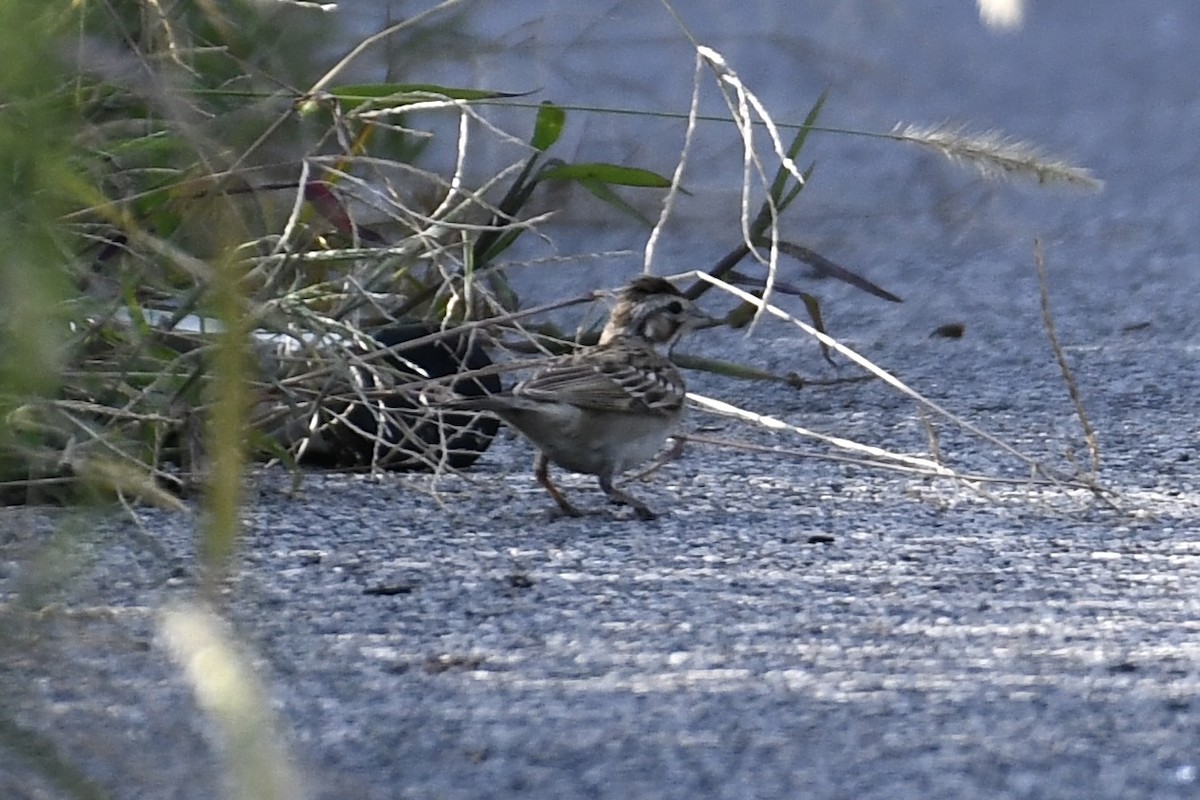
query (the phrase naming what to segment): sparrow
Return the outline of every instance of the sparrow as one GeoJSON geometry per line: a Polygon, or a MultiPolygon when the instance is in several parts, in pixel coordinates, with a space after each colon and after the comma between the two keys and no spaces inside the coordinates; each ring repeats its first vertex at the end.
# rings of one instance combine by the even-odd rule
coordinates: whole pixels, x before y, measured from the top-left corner
{"type": "Polygon", "coordinates": [[[549,473],[550,464],[579,473],[596,475],[601,489],[615,503],[630,506],[641,521],[658,517],[645,503],[613,485],[614,477],[656,456],[683,414],[686,389],[683,376],[666,355],[684,333],[712,321],[665,279],[644,274],[621,289],[597,344],[552,362],[505,392],[455,400],[453,408],[494,413],[538,449],[533,468],[536,479],[566,516],[582,515],[553,482],[549,473]]]}

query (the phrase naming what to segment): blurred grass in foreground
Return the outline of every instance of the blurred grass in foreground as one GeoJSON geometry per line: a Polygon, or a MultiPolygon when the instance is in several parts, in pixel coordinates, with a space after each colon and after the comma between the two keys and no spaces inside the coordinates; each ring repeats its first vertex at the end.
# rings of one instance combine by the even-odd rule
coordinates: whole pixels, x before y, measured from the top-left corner
{"type": "MultiPolygon", "coordinates": [[[[56,498],[73,502],[85,499],[98,482],[107,493],[152,494],[156,488],[135,473],[118,437],[104,447],[86,447],[107,434],[104,416],[54,416],[55,403],[91,401],[86,391],[64,397],[64,375],[86,363],[94,343],[81,338],[98,307],[84,286],[96,267],[78,253],[89,238],[68,221],[90,207],[89,224],[101,224],[163,256],[163,270],[183,272],[195,263],[209,265],[196,279],[203,304],[225,327],[206,358],[212,372],[204,394],[210,404],[206,452],[211,478],[205,500],[205,522],[197,527],[205,586],[215,595],[234,549],[243,472],[247,385],[246,309],[242,301],[239,211],[219,193],[211,203],[217,246],[201,256],[183,252],[117,203],[108,204],[113,186],[98,167],[122,142],[98,139],[97,103],[125,103],[130,118],[192,147],[186,167],[221,165],[221,145],[213,146],[185,112],[136,93],[137,80],[107,82],[101,72],[119,73],[125,53],[104,52],[83,33],[96,6],[34,0],[7,0],[0,4],[0,156],[0,470],[6,479],[27,470],[34,488],[39,464],[67,466],[79,480],[56,498]],[[98,435],[86,441],[61,420],[84,420],[98,435]]],[[[211,715],[217,747],[225,755],[229,795],[250,798],[302,797],[266,715],[267,697],[213,617],[198,603],[165,613],[159,629],[203,709],[211,715]]],[[[0,610],[0,668],[24,676],[54,649],[55,616],[40,613],[71,595],[91,526],[66,524],[49,538],[31,530],[4,531],[0,541],[27,545],[36,554],[13,582],[15,592],[0,610]],[[48,569],[34,570],[36,563],[50,559],[48,569]]],[[[52,786],[67,797],[98,798],[110,796],[75,765],[62,742],[22,723],[15,710],[27,693],[22,681],[0,704],[0,762],[20,765],[19,773],[0,780],[0,794],[42,792],[35,785],[52,786]]],[[[119,287],[132,277],[122,265],[105,276],[119,287]]],[[[116,397],[128,390],[119,373],[112,380],[116,397]]],[[[64,519],[76,519],[91,512],[82,504],[64,519]]],[[[91,388],[100,381],[85,376],[78,385],[91,388]]],[[[20,525],[22,517],[8,517],[8,524],[20,525]]],[[[145,40],[132,32],[129,42],[145,40]]]]}
{"type": "MultiPolygon", "coordinates": [[[[5,54],[0,76],[0,414],[8,415],[24,395],[53,393],[58,380],[66,334],[63,304],[72,291],[65,270],[65,242],[57,218],[70,207],[68,194],[74,182],[70,172],[70,136],[77,129],[68,97],[63,93],[63,81],[67,73],[52,44],[68,18],[56,4],[27,0],[8,0],[0,5],[0,51],[5,54]]],[[[7,440],[12,434],[10,424],[0,425],[0,436],[7,440]]]]}

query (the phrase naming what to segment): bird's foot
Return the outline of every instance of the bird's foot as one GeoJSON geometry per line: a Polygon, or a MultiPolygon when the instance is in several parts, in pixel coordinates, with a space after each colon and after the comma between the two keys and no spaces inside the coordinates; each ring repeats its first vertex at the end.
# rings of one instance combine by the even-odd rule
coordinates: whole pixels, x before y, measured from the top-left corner
{"type": "Polygon", "coordinates": [[[549,509],[548,513],[551,519],[574,518],[584,517],[586,513],[564,499],[555,498],[558,502],[557,506],[549,509]]]}

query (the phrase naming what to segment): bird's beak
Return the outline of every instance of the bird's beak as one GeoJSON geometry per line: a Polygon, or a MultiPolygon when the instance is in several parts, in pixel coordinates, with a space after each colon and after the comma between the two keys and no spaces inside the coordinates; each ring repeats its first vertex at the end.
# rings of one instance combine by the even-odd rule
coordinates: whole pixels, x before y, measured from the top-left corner
{"type": "Polygon", "coordinates": [[[699,330],[711,328],[719,326],[723,324],[723,320],[712,317],[697,308],[693,307],[690,312],[688,322],[688,327],[693,330],[699,330]]]}
{"type": "Polygon", "coordinates": [[[689,331],[711,328],[722,325],[723,321],[713,318],[695,307],[691,307],[686,317],[670,343],[668,344],[666,352],[670,355],[681,338],[689,331]]]}

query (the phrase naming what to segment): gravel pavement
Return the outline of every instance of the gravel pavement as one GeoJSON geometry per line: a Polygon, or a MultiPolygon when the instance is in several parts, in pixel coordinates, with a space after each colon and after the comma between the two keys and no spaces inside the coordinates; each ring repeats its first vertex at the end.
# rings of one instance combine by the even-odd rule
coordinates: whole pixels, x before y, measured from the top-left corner
{"type": "MultiPolygon", "coordinates": [[[[973,488],[812,459],[697,445],[635,490],[664,516],[645,524],[620,513],[552,521],[524,444],[505,436],[467,478],[390,475],[378,479],[309,473],[295,497],[282,470],[253,474],[236,571],[220,601],[223,615],[266,686],[287,748],[313,798],[1088,798],[1190,798],[1200,795],[1200,497],[1194,456],[1198,405],[1195,230],[1200,230],[1200,58],[1193,46],[1200,22],[1195,0],[1136,3],[1035,3],[1023,33],[1002,37],[979,29],[971,3],[950,13],[930,1],[841,4],[816,18],[803,40],[841,80],[829,114],[878,129],[883,113],[927,121],[959,116],[1035,139],[1095,169],[1108,188],[1097,196],[982,183],[932,157],[886,145],[834,144],[801,217],[814,232],[808,243],[905,297],[903,306],[865,299],[849,287],[817,282],[833,333],[937,401],[1036,458],[1062,467],[1065,451],[1086,460],[1078,423],[1040,320],[1031,240],[1043,237],[1056,322],[1102,448],[1101,483],[1116,493],[1108,503],[1084,490],[1013,483],[973,488]],[[929,338],[934,327],[965,322],[964,339],[929,338]]],[[[158,632],[160,609],[195,597],[194,516],[140,509],[140,527],[119,512],[0,509],[0,590],[5,600],[0,699],[0,751],[0,797],[211,798],[223,787],[217,740],[158,632]],[[57,784],[35,765],[60,757],[57,784]]],[[[813,429],[904,452],[922,453],[928,440],[911,402],[877,383],[796,389],[691,375],[692,388],[813,429]]],[[[749,339],[732,332],[700,334],[685,349],[824,378],[852,373],[823,365],[813,344],[771,321],[749,339]]],[[[1019,478],[1028,472],[989,443],[940,425],[942,451],[956,468],[1019,478]]],[[[687,423],[705,435],[797,448],[806,443],[694,412],[687,423]]],[[[563,479],[580,504],[601,505],[593,480],[563,479]]],[[[741,67],[749,81],[768,65],[741,67]]]]}

